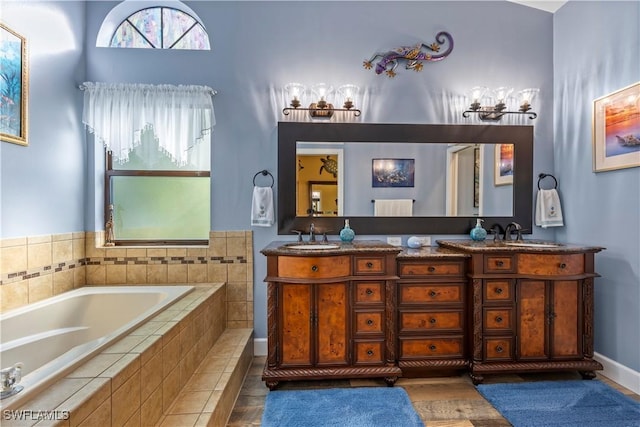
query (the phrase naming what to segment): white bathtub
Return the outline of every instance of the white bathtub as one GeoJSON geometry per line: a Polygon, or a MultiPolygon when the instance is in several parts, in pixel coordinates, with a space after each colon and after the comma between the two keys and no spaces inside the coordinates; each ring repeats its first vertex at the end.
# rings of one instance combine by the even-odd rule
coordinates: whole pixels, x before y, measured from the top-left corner
{"type": "Polygon", "coordinates": [[[142,323],[192,290],[193,286],[114,286],[110,287],[84,287],[13,310],[0,315],[0,361],[2,369],[10,367],[17,363],[23,363],[21,385],[25,388],[18,394],[0,401],[0,409],[17,408],[41,389],[79,365],[142,323]]]}

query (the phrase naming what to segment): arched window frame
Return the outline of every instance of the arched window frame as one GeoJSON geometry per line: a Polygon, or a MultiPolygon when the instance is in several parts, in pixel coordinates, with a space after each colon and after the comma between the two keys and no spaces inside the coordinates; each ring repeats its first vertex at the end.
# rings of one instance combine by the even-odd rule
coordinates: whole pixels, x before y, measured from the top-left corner
{"type": "MultiPolygon", "coordinates": [[[[140,7],[140,2],[133,2],[125,1],[117,5],[108,13],[103,22],[97,36],[96,47],[111,47],[111,41],[117,29],[133,15],[142,10],[157,8],[172,9],[187,14],[196,21],[195,25],[199,24],[202,28],[207,37],[207,41],[208,47],[202,50],[210,50],[211,43],[208,33],[204,24],[197,14],[189,7],[179,1],[158,0],[146,7],[140,7]]],[[[172,47],[161,47],[167,49],[172,47]]]]}

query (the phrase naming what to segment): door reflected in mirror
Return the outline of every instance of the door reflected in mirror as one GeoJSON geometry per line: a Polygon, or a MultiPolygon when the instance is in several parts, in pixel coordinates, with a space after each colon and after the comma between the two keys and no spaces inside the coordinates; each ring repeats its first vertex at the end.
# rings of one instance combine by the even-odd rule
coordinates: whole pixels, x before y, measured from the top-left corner
{"type": "Polygon", "coordinates": [[[298,142],[296,152],[296,216],[343,216],[343,206],[342,197],[344,189],[343,182],[344,171],[343,152],[342,144],[312,143],[298,142]]]}

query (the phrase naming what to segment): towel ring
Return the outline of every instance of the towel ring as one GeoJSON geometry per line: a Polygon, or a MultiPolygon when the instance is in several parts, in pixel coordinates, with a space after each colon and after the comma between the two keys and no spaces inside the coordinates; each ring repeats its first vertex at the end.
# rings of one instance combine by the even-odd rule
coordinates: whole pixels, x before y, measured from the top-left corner
{"type": "Polygon", "coordinates": [[[540,181],[545,178],[548,177],[552,178],[554,182],[554,189],[557,189],[557,185],[558,185],[556,178],[552,175],[550,174],[540,173],[538,176],[538,184],[537,182],[538,190],[542,189],[541,188],[540,185],[540,181]]]}
{"type": "Polygon", "coordinates": [[[270,186],[272,189],[275,182],[273,175],[268,171],[266,169],[256,173],[253,178],[253,185],[256,186],[256,177],[258,177],[258,175],[268,176],[270,177],[272,182],[270,186]]]}

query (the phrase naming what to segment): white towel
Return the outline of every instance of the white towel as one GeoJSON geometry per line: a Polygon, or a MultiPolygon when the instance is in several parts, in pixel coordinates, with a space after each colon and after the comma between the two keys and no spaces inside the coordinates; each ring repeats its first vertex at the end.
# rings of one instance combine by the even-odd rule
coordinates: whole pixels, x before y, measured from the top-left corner
{"type": "Polygon", "coordinates": [[[260,187],[254,186],[252,201],[251,216],[251,225],[254,226],[268,227],[274,224],[274,216],[273,193],[271,187],[260,187]]]}
{"type": "Polygon", "coordinates": [[[378,199],[374,201],[374,216],[394,216],[403,217],[412,216],[413,203],[413,199],[378,199]]]}
{"type": "Polygon", "coordinates": [[[537,194],[536,208],[535,213],[535,225],[544,228],[562,226],[564,225],[559,195],[556,189],[544,190],[546,189],[540,189],[537,194]]]}

